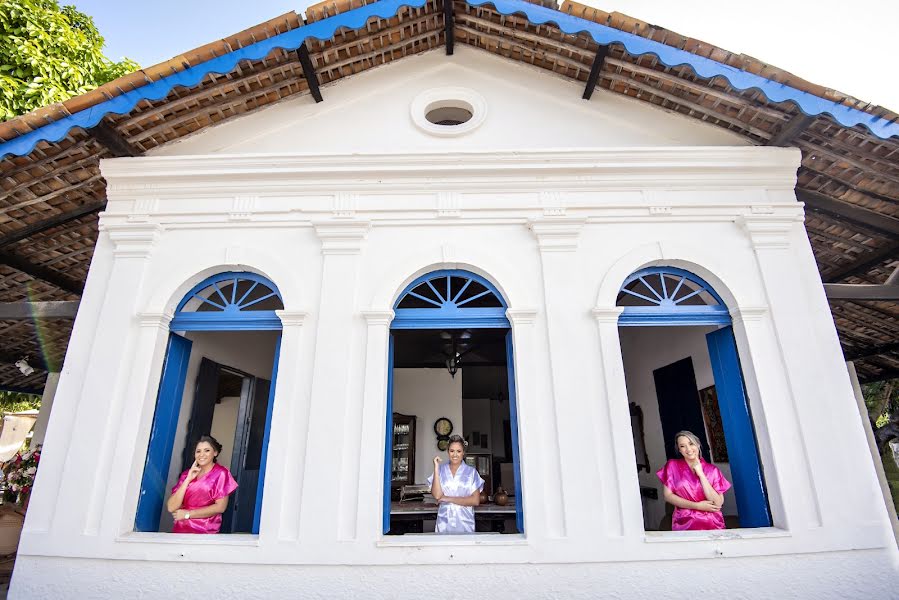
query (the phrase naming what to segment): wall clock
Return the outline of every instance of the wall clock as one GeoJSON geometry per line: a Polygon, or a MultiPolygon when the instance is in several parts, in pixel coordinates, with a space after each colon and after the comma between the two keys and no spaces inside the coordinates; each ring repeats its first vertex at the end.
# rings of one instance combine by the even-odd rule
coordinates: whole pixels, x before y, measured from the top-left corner
{"type": "Polygon", "coordinates": [[[453,424],[449,419],[445,417],[441,417],[436,420],[434,424],[434,430],[435,434],[439,437],[447,437],[452,433],[453,429],[453,424]]]}

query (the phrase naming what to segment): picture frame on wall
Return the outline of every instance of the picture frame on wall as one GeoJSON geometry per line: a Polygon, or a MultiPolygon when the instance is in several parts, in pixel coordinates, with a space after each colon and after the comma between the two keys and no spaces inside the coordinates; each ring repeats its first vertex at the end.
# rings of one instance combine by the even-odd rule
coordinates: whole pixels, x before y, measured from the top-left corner
{"type": "Polygon", "coordinates": [[[728,453],[717,396],[716,387],[712,385],[699,391],[699,398],[710,451],[710,455],[713,462],[729,462],[728,453]]]}

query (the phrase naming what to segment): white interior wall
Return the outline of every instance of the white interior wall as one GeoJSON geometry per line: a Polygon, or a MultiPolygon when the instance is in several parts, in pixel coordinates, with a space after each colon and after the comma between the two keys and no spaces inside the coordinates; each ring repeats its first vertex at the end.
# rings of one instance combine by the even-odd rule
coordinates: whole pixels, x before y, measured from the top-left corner
{"type": "Polygon", "coordinates": [[[463,433],[462,376],[459,371],[454,378],[444,369],[408,368],[395,368],[394,372],[393,387],[393,410],[398,413],[416,416],[415,483],[425,483],[433,471],[433,458],[440,455],[443,461],[447,460],[445,452],[438,450],[436,435],[433,428],[434,422],[441,417],[448,417],[454,426],[452,434],[459,434],[463,433]]]}
{"type": "MultiPolygon", "coordinates": [[[[691,357],[698,391],[715,384],[704,334],[718,329],[713,326],[691,326],[687,327],[620,327],[621,346],[629,402],[634,402],[643,409],[645,445],[649,456],[650,472],[639,471],[640,486],[657,488],[658,499],[643,498],[649,527],[655,530],[666,512],[665,503],[662,496],[662,485],[655,474],[666,462],[666,445],[673,444],[673,440],[665,440],[663,436],[653,371],[685,358],[691,357]]],[[[732,490],[725,494],[724,515],[733,515],[737,513],[735,495],[732,490]]],[[[714,463],[727,479],[732,481],[729,463],[714,463]]]]}
{"type": "Polygon", "coordinates": [[[226,467],[230,468],[233,448],[233,444],[230,443],[226,445],[221,440],[233,440],[236,429],[237,417],[240,401],[240,396],[226,396],[221,398],[214,408],[213,417],[211,428],[211,436],[224,445],[218,457],[218,462],[226,467]]]}

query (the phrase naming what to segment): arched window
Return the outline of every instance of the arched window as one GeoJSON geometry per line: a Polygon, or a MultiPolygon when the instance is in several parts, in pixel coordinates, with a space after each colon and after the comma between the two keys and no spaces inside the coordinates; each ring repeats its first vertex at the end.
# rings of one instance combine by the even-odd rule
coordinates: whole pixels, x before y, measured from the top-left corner
{"type": "Polygon", "coordinates": [[[136,531],[160,531],[161,522],[169,517],[162,509],[178,474],[191,464],[193,447],[202,435],[213,435],[224,446],[218,461],[231,471],[240,486],[229,498],[228,510],[223,514],[222,532],[258,532],[273,397],[280,341],[281,322],[275,311],[284,307],[277,287],[264,277],[248,272],[226,272],[209,277],[189,291],[179,303],[170,326],[170,334],[159,387],[135,523],[136,531]]]}
{"type": "Polygon", "coordinates": [[[506,300],[491,282],[477,274],[460,270],[439,270],[417,278],[402,291],[394,305],[395,317],[391,324],[385,459],[384,533],[396,534],[421,530],[421,511],[410,511],[397,501],[411,491],[424,492],[433,454],[445,452],[449,434],[461,434],[468,441],[466,461],[477,469],[485,481],[484,491],[491,497],[509,495],[508,503],[490,510],[474,509],[479,530],[523,532],[522,507],[518,461],[517,421],[512,340],[506,300]]]}
{"type": "MultiPolygon", "coordinates": [[[[642,269],[627,278],[620,289],[616,303],[623,308],[619,321],[623,357],[632,413],[661,420],[659,424],[645,429],[664,432],[660,439],[643,439],[643,426],[633,426],[638,465],[647,464],[646,473],[640,475],[642,487],[662,487],[647,463],[659,469],[667,458],[679,458],[673,446],[675,433],[682,430],[693,431],[701,441],[705,460],[715,463],[732,480],[735,503],[726,501],[725,513],[728,526],[752,527],[771,526],[771,519],[758,449],[728,308],[712,286],[696,275],[683,269],[665,266],[642,269]]],[[[654,529],[663,508],[643,495],[647,529],[654,529]]]]}

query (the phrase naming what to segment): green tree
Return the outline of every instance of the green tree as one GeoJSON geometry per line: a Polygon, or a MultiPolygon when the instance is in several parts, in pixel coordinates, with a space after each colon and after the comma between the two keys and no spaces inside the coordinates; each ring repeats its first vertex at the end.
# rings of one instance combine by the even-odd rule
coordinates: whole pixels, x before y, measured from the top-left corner
{"type": "Polygon", "coordinates": [[[41,396],[25,393],[0,390],[0,412],[5,413],[12,413],[35,409],[40,409],[41,401],[41,396]]]}
{"type": "Polygon", "coordinates": [[[58,0],[0,0],[0,122],[33,110],[81,94],[141,67],[129,59],[118,62],[109,61],[102,53],[104,39],[97,30],[91,17],[70,6],[59,6],[58,0]]]}

